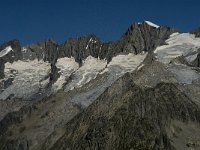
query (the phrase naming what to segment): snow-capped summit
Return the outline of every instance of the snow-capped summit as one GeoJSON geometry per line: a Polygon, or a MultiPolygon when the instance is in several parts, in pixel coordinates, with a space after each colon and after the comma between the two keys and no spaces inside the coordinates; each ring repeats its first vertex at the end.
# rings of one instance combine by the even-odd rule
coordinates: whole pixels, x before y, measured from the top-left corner
{"type": "Polygon", "coordinates": [[[157,28],[161,27],[149,21],[146,21],[144,22],[151,26],[157,28]]]}

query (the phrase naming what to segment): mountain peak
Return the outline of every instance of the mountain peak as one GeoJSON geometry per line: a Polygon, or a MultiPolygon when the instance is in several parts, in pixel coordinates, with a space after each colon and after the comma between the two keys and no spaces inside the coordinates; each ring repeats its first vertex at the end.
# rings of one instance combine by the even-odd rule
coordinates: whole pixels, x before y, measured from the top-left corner
{"type": "Polygon", "coordinates": [[[200,144],[196,143],[200,137],[200,98],[200,67],[200,38],[197,38],[193,35],[199,36],[200,30],[195,30],[194,34],[186,33],[177,33],[176,29],[165,26],[159,26],[149,21],[142,21],[144,22],[132,24],[125,33],[117,41],[106,43],[102,41],[94,35],[88,35],[69,39],[63,44],[57,44],[51,38],[22,48],[18,40],[11,41],[0,46],[0,150],[9,150],[18,149],[31,150],[36,149],[40,150],[67,149],[171,149],[188,149],[185,147],[200,149],[200,144]]]}
{"type": "Polygon", "coordinates": [[[144,23],[148,24],[150,26],[157,28],[161,27],[159,26],[158,25],[153,23],[149,21],[144,21],[144,23]]]}

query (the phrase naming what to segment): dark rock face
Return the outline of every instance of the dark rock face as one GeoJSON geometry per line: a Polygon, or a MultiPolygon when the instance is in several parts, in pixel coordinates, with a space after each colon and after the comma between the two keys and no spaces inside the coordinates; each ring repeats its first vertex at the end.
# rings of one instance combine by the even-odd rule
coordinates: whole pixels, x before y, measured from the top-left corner
{"type": "Polygon", "coordinates": [[[74,57],[77,62],[82,63],[82,61],[90,55],[96,58],[104,59],[104,58],[108,60],[109,61],[115,56],[118,54],[124,54],[133,53],[137,54],[142,52],[143,51],[147,52],[151,52],[158,46],[162,44],[164,44],[164,42],[169,36],[171,34],[177,30],[168,27],[164,27],[162,26],[159,28],[155,28],[151,26],[144,22],[143,24],[133,24],[128,30],[118,41],[114,42],[106,43],[102,43],[97,37],[93,36],[82,37],[80,38],[67,40],[64,44],[60,46],[60,52],[59,57],[74,57]]]}
{"type": "MultiPolygon", "coordinates": [[[[3,148],[6,150],[28,150],[29,148],[28,142],[24,139],[19,139],[17,140],[13,141],[15,140],[10,140],[7,142],[7,146],[3,148]]],[[[2,143],[4,140],[3,138],[2,143]]]]}
{"type": "Polygon", "coordinates": [[[0,59],[0,79],[3,78],[4,78],[4,71],[5,65],[3,59],[0,59]]]}
{"type": "Polygon", "coordinates": [[[31,106],[26,106],[28,107],[23,107],[20,111],[16,112],[12,112],[5,116],[3,120],[1,120],[0,125],[1,130],[0,133],[1,136],[0,137],[7,131],[8,127],[12,125],[13,124],[17,124],[21,122],[25,119],[31,114],[32,108],[31,106]]]}
{"type": "Polygon", "coordinates": [[[128,30],[120,39],[120,40],[115,43],[112,49],[108,52],[107,59],[109,60],[114,56],[117,54],[122,53],[133,53],[137,54],[142,52],[143,51],[148,52],[152,52],[158,46],[164,44],[164,41],[168,38],[170,34],[174,33],[176,30],[171,28],[162,26],[158,28],[153,27],[148,25],[148,24],[144,22],[141,24],[133,24],[128,30]]]}
{"type": "Polygon", "coordinates": [[[24,59],[28,59],[32,60],[36,59],[46,61],[44,62],[49,62],[51,65],[51,72],[49,76],[50,76],[50,84],[51,84],[59,77],[58,72],[58,70],[55,64],[56,64],[59,54],[59,45],[52,40],[50,38],[49,40],[42,42],[38,42],[40,43],[30,45],[26,47],[26,52],[23,53],[23,55],[24,59]]]}
{"type": "MultiPolygon", "coordinates": [[[[22,150],[27,150],[29,149],[28,142],[26,139],[21,139],[13,140],[11,139],[9,140],[5,138],[3,138],[3,136],[11,125],[20,123],[21,122],[31,114],[32,108],[32,107],[27,106],[29,107],[23,107],[20,111],[16,112],[9,113],[0,123],[0,130],[1,128],[0,135],[0,149],[11,150],[11,149],[22,150]]],[[[12,135],[12,133],[9,134],[12,135]]]]}
{"type": "Polygon", "coordinates": [[[80,64],[81,64],[84,59],[85,59],[90,55],[96,58],[98,58],[99,54],[101,50],[102,46],[103,43],[95,36],[91,35],[91,36],[82,37],[78,38],[72,38],[68,40],[62,45],[59,48],[59,57],[74,57],[76,61],[80,64]]]}
{"type": "Polygon", "coordinates": [[[0,46],[0,50],[2,50],[6,48],[7,46],[11,46],[13,50],[4,57],[1,58],[4,59],[5,62],[11,62],[16,61],[22,59],[22,56],[20,42],[17,40],[12,40],[12,41],[5,43],[1,45],[0,46]],[[13,56],[15,57],[12,57],[13,56]]]}
{"type": "Polygon", "coordinates": [[[196,37],[200,37],[200,28],[198,28],[194,30],[189,33],[195,34],[196,37]]]}
{"type": "Polygon", "coordinates": [[[150,88],[143,90],[134,84],[129,74],[125,76],[114,84],[94,103],[81,114],[75,117],[72,121],[67,124],[67,128],[64,136],[59,139],[51,150],[58,149],[62,150],[67,149],[136,149],[162,149],[169,150],[174,149],[172,140],[171,142],[168,135],[168,128],[172,120],[178,120],[183,123],[196,122],[200,123],[200,110],[197,105],[190,100],[186,95],[177,89],[175,85],[164,83],[159,84],[154,88],[150,88]]]}
{"type": "Polygon", "coordinates": [[[197,59],[197,67],[200,67],[200,54],[198,54],[197,59]]]}
{"type": "Polygon", "coordinates": [[[4,72],[5,64],[6,62],[10,62],[11,63],[15,61],[20,60],[22,59],[22,55],[21,48],[20,44],[18,40],[12,40],[12,41],[5,43],[1,45],[0,46],[0,51],[4,50],[6,47],[11,46],[13,50],[3,57],[0,57],[0,79],[4,77],[4,72]]]}
{"type": "Polygon", "coordinates": [[[56,60],[58,56],[58,46],[54,41],[50,39],[50,40],[45,41],[30,45],[26,47],[26,53],[24,53],[24,58],[27,59],[31,59],[31,60],[35,59],[47,61],[51,63],[54,63],[56,60]]]}
{"type": "Polygon", "coordinates": [[[200,53],[196,56],[198,57],[194,60],[193,65],[196,67],[200,67],[200,53]]]}

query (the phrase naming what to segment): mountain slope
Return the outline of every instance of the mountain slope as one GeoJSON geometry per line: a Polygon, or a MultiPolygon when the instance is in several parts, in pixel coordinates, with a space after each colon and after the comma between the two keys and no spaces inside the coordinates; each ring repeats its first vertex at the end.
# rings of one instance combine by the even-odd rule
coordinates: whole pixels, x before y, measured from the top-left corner
{"type": "Polygon", "coordinates": [[[60,45],[56,43],[51,39],[22,47],[17,40],[9,42],[0,46],[0,90],[0,149],[5,150],[11,150],[68,149],[162,149],[199,149],[199,138],[200,80],[199,57],[200,41],[198,37],[198,30],[192,33],[180,33],[176,30],[172,28],[164,26],[159,26],[146,20],[145,22],[132,24],[125,33],[118,41],[105,43],[94,35],[85,36],[77,38],[70,38],[65,43],[60,45]]]}
{"type": "MultiPolygon", "coordinates": [[[[59,139],[52,149],[174,149],[177,143],[171,139],[170,134],[174,134],[171,137],[177,139],[185,138],[192,135],[188,134],[184,137],[179,136],[181,135],[172,129],[179,128],[180,132],[186,132],[183,128],[178,126],[175,122],[186,123],[188,126],[193,123],[197,125],[197,128],[193,131],[200,131],[199,120],[200,110],[195,103],[194,103],[173,84],[160,83],[154,88],[148,88],[143,90],[135,84],[131,78],[131,75],[127,74],[117,81],[100,96],[97,101],[67,124],[65,134],[62,138],[59,139]],[[170,125],[174,127],[170,128],[170,125]]],[[[187,148],[187,144],[191,141],[185,141],[186,143],[182,143],[182,149],[187,148]]],[[[196,146],[200,148],[199,142],[196,146]]],[[[196,137],[196,141],[200,136],[196,137]]]]}

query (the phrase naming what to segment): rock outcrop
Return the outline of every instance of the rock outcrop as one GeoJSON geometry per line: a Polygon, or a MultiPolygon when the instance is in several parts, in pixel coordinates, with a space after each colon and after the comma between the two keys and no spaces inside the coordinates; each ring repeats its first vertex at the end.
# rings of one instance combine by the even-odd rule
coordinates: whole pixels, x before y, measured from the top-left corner
{"type": "Polygon", "coordinates": [[[194,30],[189,33],[195,34],[196,37],[200,37],[200,28],[198,28],[194,30]]]}
{"type": "Polygon", "coordinates": [[[101,42],[96,36],[91,35],[91,36],[76,38],[72,38],[68,40],[62,45],[60,47],[60,52],[59,57],[74,57],[76,61],[80,63],[90,55],[96,58],[105,59],[109,61],[115,56],[118,54],[125,54],[132,53],[137,54],[143,52],[152,52],[158,46],[164,44],[165,40],[173,33],[177,31],[176,30],[172,28],[163,26],[156,28],[149,25],[145,22],[141,24],[134,23],[128,30],[119,40],[115,42],[105,43],[101,42]]]}
{"type": "Polygon", "coordinates": [[[193,65],[196,67],[200,67],[200,53],[198,53],[197,58],[193,61],[193,65]]]}
{"type": "Polygon", "coordinates": [[[0,51],[4,50],[6,47],[11,46],[11,47],[13,50],[3,57],[0,57],[0,79],[4,77],[4,72],[5,64],[6,62],[10,62],[11,63],[15,61],[20,60],[22,59],[22,55],[20,43],[18,40],[12,40],[12,41],[5,43],[1,45],[0,46],[0,51]]]}

